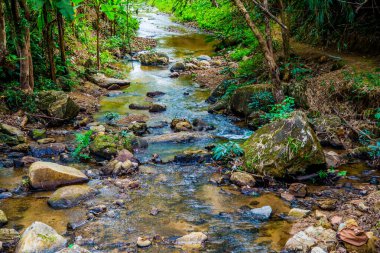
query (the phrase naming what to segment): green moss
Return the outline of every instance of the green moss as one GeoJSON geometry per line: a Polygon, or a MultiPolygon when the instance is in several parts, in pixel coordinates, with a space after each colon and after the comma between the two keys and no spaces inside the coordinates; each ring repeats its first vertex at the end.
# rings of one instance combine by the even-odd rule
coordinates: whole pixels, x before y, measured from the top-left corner
{"type": "Polygon", "coordinates": [[[39,234],[36,236],[42,239],[42,240],[47,241],[52,243],[56,241],[57,240],[56,236],[52,235],[44,234],[39,234]]]}

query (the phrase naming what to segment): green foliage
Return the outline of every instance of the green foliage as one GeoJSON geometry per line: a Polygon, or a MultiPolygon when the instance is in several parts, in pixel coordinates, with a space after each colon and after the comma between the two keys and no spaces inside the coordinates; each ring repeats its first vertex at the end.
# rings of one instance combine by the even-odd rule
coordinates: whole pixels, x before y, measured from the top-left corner
{"type": "Polygon", "coordinates": [[[295,106],[295,103],[294,98],[290,97],[286,97],[281,103],[271,106],[271,108],[270,112],[263,115],[263,118],[273,121],[281,119],[285,119],[289,117],[294,110],[295,106]]]}
{"type": "Polygon", "coordinates": [[[372,91],[380,88],[380,72],[375,70],[376,71],[358,72],[351,72],[353,73],[346,71],[344,73],[344,77],[346,81],[351,81],[352,83],[352,89],[351,91],[353,100],[354,99],[358,99],[367,96],[372,91]]]}
{"type": "Polygon", "coordinates": [[[379,159],[380,157],[380,141],[377,141],[375,145],[371,145],[367,146],[370,148],[369,154],[372,159],[379,159]]]}
{"type": "Polygon", "coordinates": [[[236,142],[229,141],[228,143],[220,144],[217,145],[213,150],[213,159],[217,161],[222,161],[220,160],[227,161],[234,159],[232,158],[238,157],[243,155],[244,153],[243,149],[241,148],[239,144],[235,143],[236,142]]]}
{"type": "Polygon", "coordinates": [[[362,130],[360,130],[359,133],[359,141],[362,145],[366,146],[370,144],[371,140],[370,138],[374,137],[374,135],[370,130],[366,129],[362,130]]]}
{"type": "Polygon", "coordinates": [[[79,133],[75,134],[75,144],[76,146],[73,152],[72,151],[72,155],[75,159],[79,160],[81,159],[86,160],[90,159],[88,148],[91,142],[91,136],[93,132],[90,130],[83,133],[79,133]]]}
{"type": "Polygon", "coordinates": [[[120,117],[120,115],[118,113],[114,112],[106,112],[104,116],[107,121],[111,123],[113,123],[119,119],[120,117]]]}
{"type": "Polygon", "coordinates": [[[272,104],[273,105],[275,102],[272,92],[266,91],[261,91],[252,95],[251,100],[252,101],[249,105],[249,109],[250,108],[256,111],[260,110],[264,111],[268,111],[268,110],[272,104]]]}
{"type": "Polygon", "coordinates": [[[243,59],[244,57],[249,55],[251,51],[251,49],[245,48],[239,48],[235,49],[230,55],[230,58],[235,61],[239,61],[243,59]]]}
{"type": "MultiPolygon", "coordinates": [[[[264,56],[262,53],[256,53],[250,58],[248,60],[239,62],[239,67],[237,73],[238,73],[238,77],[243,78],[255,79],[257,77],[261,75],[263,74],[261,73],[267,73],[263,70],[265,69],[264,56]]],[[[267,77],[267,75],[264,76],[267,77]]]]}
{"type": "Polygon", "coordinates": [[[35,94],[27,94],[23,92],[20,88],[18,83],[16,82],[11,82],[6,85],[6,89],[4,90],[0,93],[0,97],[4,97],[7,107],[13,110],[22,109],[26,111],[32,112],[36,112],[35,94]]]}
{"type": "Polygon", "coordinates": [[[318,170],[318,175],[320,179],[324,179],[327,178],[328,174],[326,171],[320,170],[319,172],[318,170]]]}

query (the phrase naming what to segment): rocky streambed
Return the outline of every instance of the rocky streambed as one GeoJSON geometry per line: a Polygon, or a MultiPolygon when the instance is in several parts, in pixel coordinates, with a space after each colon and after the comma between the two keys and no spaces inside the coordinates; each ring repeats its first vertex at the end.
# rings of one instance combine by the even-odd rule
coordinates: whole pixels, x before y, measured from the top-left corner
{"type": "MultiPolygon", "coordinates": [[[[170,21],[169,17],[148,9],[141,13],[139,36],[157,40],[157,53],[146,52],[122,64],[129,65],[128,81],[109,79],[102,75],[91,76],[79,92],[70,94],[51,92],[40,96],[40,106],[47,116],[48,128],[31,122],[24,131],[2,123],[0,136],[3,140],[0,175],[0,248],[6,252],[241,252],[277,252],[284,249],[291,252],[376,252],[378,231],[372,231],[379,219],[379,193],[376,183],[369,184],[378,174],[362,164],[345,165],[350,177],[343,177],[328,186],[315,184],[291,183],[289,179],[277,181],[265,176],[265,171],[279,172],[276,177],[301,174],[308,165],[324,166],[327,156],[332,163],[339,158],[324,153],[317,137],[302,112],[297,112],[289,119],[261,129],[248,139],[253,132],[237,125],[234,117],[208,113],[209,104],[205,102],[212,92],[187,76],[172,73],[218,69],[225,63],[216,57],[209,57],[214,51],[209,36],[170,21]],[[226,169],[211,162],[210,146],[229,140],[245,143],[245,166],[263,173],[259,176],[240,171],[224,174],[226,169]],[[85,143],[86,132],[92,142],[81,150],[81,162],[72,158],[79,143],[75,139],[75,133],[82,133],[79,142],[85,143]],[[254,152],[269,139],[276,139],[277,143],[260,152],[254,152]],[[292,149],[289,145],[299,144],[302,148],[292,149]]],[[[237,103],[236,110],[244,113],[244,108],[237,103]]]]}

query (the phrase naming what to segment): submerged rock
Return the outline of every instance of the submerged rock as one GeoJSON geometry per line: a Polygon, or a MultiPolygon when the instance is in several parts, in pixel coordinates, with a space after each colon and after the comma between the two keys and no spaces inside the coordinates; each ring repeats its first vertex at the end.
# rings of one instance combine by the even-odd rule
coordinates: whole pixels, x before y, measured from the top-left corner
{"type": "Polygon", "coordinates": [[[179,245],[196,246],[200,246],[206,241],[208,237],[204,233],[200,232],[193,232],[191,233],[186,235],[179,238],[175,241],[175,244],[179,245]]]}
{"type": "Polygon", "coordinates": [[[14,229],[11,229],[4,228],[0,229],[0,242],[2,242],[3,249],[4,248],[11,248],[15,247],[20,238],[20,234],[14,229]]]}
{"type": "Polygon", "coordinates": [[[166,106],[161,104],[152,104],[149,108],[149,112],[155,113],[160,112],[166,111],[166,106]]]}
{"type": "Polygon", "coordinates": [[[33,188],[46,190],[50,189],[54,189],[60,186],[78,183],[87,182],[88,180],[87,176],[80,171],[72,167],[66,166],[61,165],[49,162],[41,162],[39,161],[32,164],[29,169],[29,176],[31,185],[33,188]]]}
{"type": "Polygon", "coordinates": [[[192,124],[186,119],[173,119],[170,125],[171,127],[175,132],[188,131],[192,130],[192,124]]]}
{"type": "Polygon", "coordinates": [[[154,98],[156,97],[165,95],[166,93],[159,91],[154,91],[152,92],[147,92],[146,95],[147,97],[154,98]]]}
{"type": "Polygon", "coordinates": [[[169,63],[169,58],[166,54],[158,52],[148,52],[140,54],[139,54],[138,58],[141,63],[141,65],[145,65],[147,66],[154,65],[152,66],[168,65],[169,63]]]}
{"type": "Polygon", "coordinates": [[[67,186],[60,188],[53,193],[48,200],[48,204],[52,207],[56,209],[65,209],[73,207],[79,205],[82,201],[87,199],[93,196],[95,193],[89,186],[85,185],[73,185],[71,186],[67,186]]]}
{"type": "Polygon", "coordinates": [[[58,155],[65,152],[66,150],[66,145],[62,143],[48,143],[46,144],[30,145],[30,149],[32,156],[38,158],[45,157],[49,157],[58,155]]]}
{"type": "Polygon", "coordinates": [[[255,218],[262,220],[264,220],[269,219],[272,213],[272,208],[269,206],[264,206],[260,208],[255,208],[250,210],[250,214],[255,218]]]}
{"type": "Polygon", "coordinates": [[[78,114],[80,109],[78,105],[69,97],[69,95],[62,91],[43,91],[38,93],[36,102],[38,109],[44,113],[53,119],[49,119],[49,123],[54,125],[58,125],[63,123],[63,122],[71,120],[75,118],[78,114]]]}
{"type": "Polygon", "coordinates": [[[146,123],[144,122],[133,122],[129,125],[128,126],[128,130],[132,132],[136,135],[140,136],[148,132],[148,128],[146,123]]]}
{"type": "Polygon", "coordinates": [[[244,162],[245,168],[249,171],[254,171],[255,173],[268,175],[276,177],[282,177],[304,173],[309,165],[325,164],[325,159],[324,154],[321,146],[314,132],[310,126],[305,115],[298,111],[293,113],[291,118],[276,121],[270,124],[264,126],[258,130],[242,145],[245,152],[244,157],[244,162]]]}
{"type": "Polygon", "coordinates": [[[237,185],[242,187],[243,186],[249,186],[251,187],[255,185],[255,181],[254,177],[250,174],[245,172],[233,172],[231,175],[231,179],[230,177],[231,182],[237,185]]]}
{"type": "Polygon", "coordinates": [[[75,244],[72,247],[63,249],[55,253],[92,253],[86,249],[79,246],[75,244]]]}
{"type": "Polygon", "coordinates": [[[200,140],[208,139],[212,139],[215,137],[214,136],[208,133],[202,132],[179,132],[175,133],[171,133],[154,136],[144,137],[142,139],[149,143],[158,143],[163,142],[161,143],[168,142],[186,142],[200,140]]]}
{"type": "Polygon", "coordinates": [[[18,244],[16,249],[16,253],[28,253],[33,252],[50,253],[54,253],[66,247],[67,240],[56,232],[53,228],[41,222],[36,221],[24,231],[18,244]]]}

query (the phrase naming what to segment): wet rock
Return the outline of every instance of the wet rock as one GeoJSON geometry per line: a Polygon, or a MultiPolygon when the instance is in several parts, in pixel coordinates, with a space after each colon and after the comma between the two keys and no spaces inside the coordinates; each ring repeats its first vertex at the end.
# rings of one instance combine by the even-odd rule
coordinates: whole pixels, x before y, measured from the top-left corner
{"type": "Polygon", "coordinates": [[[151,245],[153,243],[148,239],[150,238],[144,237],[138,237],[137,242],[137,246],[140,247],[147,247],[151,245]]]}
{"type": "Polygon", "coordinates": [[[39,159],[31,156],[26,156],[22,157],[21,162],[25,165],[23,166],[28,167],[33,163],[39,161],[39,159]]]}
{"type": "Polygon", "coordinates": [[[139,54],[138,58],[141,63],[141,65],[149,66],[150,65],[156,66],[167,65],[169,64],[169,58],[167,54],[156,52],[147,52],[145,53],[139,54]]]}
{"type": "Polygon", "coordinates": [[[34,145],[30,145],[30,151],[32,156],[38,158],[47,157],[56,156],[66,151],[66,145],[62,143],[51,143],[47,144],[42,144],[34,145]]]}
{"type": "Polygon", "coordinates": [[[228,100],[224,99],[220,99],[220,100],[216,102],[216,103],[209,106],[208,111],[210,113],[220,113],[225,112],[228,108],[228,100]]]}
{"type": "Polygon", "coordinates": [[[295,200],[296,199],[294,195],[293,195],[288,192],[282,192],[280,196],[281,196],[281,198],[287,201],[291,202],[295,200]]]}
{"type": "Polygon", "coordinates": [[[260,195],[258,191],[257,190],[257,189],[249,187],[250,186],[245,186],[241,188],[241,193],[245,195],[252,196],[256,197],[260,195]]]}
{"type": "Polygon", "coordinates": [[[296,197],[305,197],[307,193],[307,186],[305,184],[297,183],[293,183],[289,186],[289,190],[288,188],[289,193],[295,196],[296,197]]]}
{"type": "Polygon", "coordinates": [[[30,131],[29,134],[32,139],[35,140],[46,138],[46,129],[34,129],[30,131]]]}
{"type": "Polygon", "coordinates": [[[197,64],[200,69],[207,69],[211,67],[211,63],[207,61],[203,60],[200,61],[199,60],[197,64]]]}
{"type": "Polygon", "coordinates": [[[11,229],[4,228],[0,229],[0,242],[2,242],[3,249],[4,248],[14,248],[19,240],[20,239],[20,235],[15,229],[11,229]]]}
{"type": "Polygon", "coordinates": [[[210,96],[206,101],[207,102],[213,104],[214,104],[226,93],[227,89],[229,83],[226,81],[224,81],[218,85],[212,92],[210,96]]]}
{"type": "Polygon", "coordinates": [[[186,67],[184,62],[179,61],[179,62],[174,63],[170,68],[170,71],[173,72],[181,72],[186,70],[186,67]]]}
{"type": "Polygon", "coordinates": [[[194,130],[197,131],[207,131],[214,130],[216,126],[210,125],[204,121],[200,119],[194,119],[192,123],[193,127],[194,130]]]}
{"type": "Polygon", "coordinates": [[[137,104],[133,103],[129,105],[129,108],[135,110],[149,110],[151,106],[151,104],[137,104]]]}
{"type": "Polygon", "coordinates": [[[143,166],[139,166],[139,172],[142,174],[150,175],[157,174],[158,172],[156,168],[148,166],[142,165],[143,166]]]}
{"type": "Polygon", "coordinates": [[[3,199],[11,198],[13,195],[11,192],[3,192],[1,193],[0,194],[0,200],[3,199]]]}
{"type": "Polygon", "coordinates": [[[293,113],[289,119],[280,120],[264,126],[258,130],[242,145],[245,152],[244,157],[244,164],[246,169],[259,174],[263,174],[281,178],[286,176],[300,174],[305,172],[308,166],[312,165],[325,164],[325,158],[322,148],[317,139],[314,132],[310,126],[305,115],[298,111],[293,113]]]}
{"type": "Polygon", "coordinates": [[[112,85],[114,88],[116,84],[119,88],[121,87],[124,87],[130,85],[130,81],[118,79],[106,77],[104,74],[98,73],[88,77],[90,81],[94,83],[103,88],[109,89],[112,85]]]}
{"type": "Polygon", "coordinates": [[[211,161],[212,155],[206,151],[202,150],[195,150],[194,152],[190,152],[188,151],[183,154],[177,155],[175,156],[173,161],[174,163],[185,164],[202,163],[211,161]]]}
{"type": "Polygon", "coordinates": [[[5,214],[1,209],[0,212],[0,227],[4,225],[8,222],[7,216],[5,214]]]}
{"type": "Polygon", "coordinates": [[[213,135],[203,132],[178,132],[176,133],[171,133],[160,135],[155,136],[143,137],[142,139],[148,142],[149,143],[156,143],[175,142],[181,142],[181,143],[199,140],[210,139],[214,139],[213,135]]]}
{"type": "Polygon", "coordinates": [[[220,185],[224,183],[225,183],[225,182],[227,178],[224,174],[217,173],[213,173],[209,180],[209,182],[210,182],[214,184],[220,185]]]}
{"type": "Polygon", "coordinates": [[[136,135],[140,136],[148,132],[148,128],[146,123],[144,122],[133,122],[129,125],[128,126],[128,130],[132,132],[136,135]]]}
{"type": "Polygon", "coordinates": [[[40,144],[48,144],[56,142],[57,141],[53,138],[45,138],[37,140],[37,143],[40,144]]]}
{"type": "Polygon", "coordinates": [[[151,212],[150,210],[150,215],[154,216],[159,215],[157,214],[161,211],[159,209],[154,207],[155,208],[152,208],[151,212]]]}
{"type": "Polygon", "coordinates": [[[111,175],[118,176],[123,175],[130,174],[136,170],[138,166],[137,160],[136,160],[131,152],[125,149],[119,151],[116,158],[109,162],[102,170],[105,175],[111,175]]]}
{"type": "Polygon", "coordinates": [[[245,172],[234,172],[231,174],[230,181],[235,184],[242,187],[243,186],[248,186],[252,187],[254,186],[256,181],[255,181],[254,177],[250,174],[245,172]]]}
{"type": "Polygon", "coordinates": [[[166,106],[161,104],[154,104],[149,107],[149,112],[156,113],[166,111],[166,106]]]}
{"type": "Polygon", "coordinates": [[[122,91],[116,90],[112,90],[114,91],[111,91],[107,93],[107,97],[117,97],[125,93],[122,91]]]}
{"type": "Polygon", "coordinates": [[[29,176],[31,185],[33,188],[46,190],[50,189],[54,189],[60,186],[78,183],[87,182],[88,180],[87,176],[80,171],[74,168],[53,163],[49,162],[40,162],[40,161],[32,164],[29,169],[29,176]]]}
{"type": "Polygon", "coordinates": [[[336,152],[332,151],[327,151],[329,152],[324,151],[324,152],[326,159],[326,164],[328,168],[334,167],[335,168],[339,167],[343,163],[341,158],[336,152]]]}
{"type": "Polygon", "coordinates": [[[212,60],[210,56],[205,55],[201,55],[196,58],[198,61],[211,61],[212,60]]]}
{"type": "Polygon", "coordinates": [[[173,72],[169,74],[169,77],[172,78],[177,78],[181,75],[177,72],[173,72]]]}
{"type": "Polygon", "coordinates": [[[272,213],[272,208],[269,206],[264,206],[260,208],[255,208],[250,210],[250,213],[254,218],[262,220],[266,220],[269,219],[272,213]]]}
{"type": "MultiPolygon", "coordinates": [[[[257,93],[265,91],[271,91],[271,86],[267,84],[254,84],[256,85],[251,85],[242,87],[235,90],[233,94],[231,96],[229,103],[230,110],[235,114],[239,116],[245,116],[245,117],[251,114],[255,109],[250,109],[249,105],[252,101],[252,96],[257,93]]],[[[269,103],[268,101],[264,101],[263,103],[269,103]]]]}
{"type": "Polygon", "coordinates": [[[103,205],[96,205],[98,206],[94,206],[89,209],[89,213],[91,213],[97,215],[98,215],[102,213],[106,212],[107,208],[107,206],[103,205]]]}
{"type": "Polygon", "coordinates": [[[165,95],[166,93],[159,91],[155,91],[151,92],[147,92],[146,95],[148,97],[153,98],[165,95]]]}
{"type": "Polygon", "coordinates": [[[301,231],[296,234],[288,240],[285,246],[285,250],[292,252],[303,252],[307,253],[314,247],[319,247],[328,253],[332,249],[337,245],[336,233],[331,229],[325,229],[322,227],[315,227],[311,226],[302,231],[301,231]]]}
{"type": "Polygon", "coordinates": [[[136,138],[133,134],[129,134],[126,136],[118,136],[110,134],[106,134],[104,135],[97,135],[91,143],[89,147],[90,148],[90,152],[95,155],[106,159],[110,159],[116,155],[118,150],[120,150],[125,149],[133,151],[134,142],[136,138]]]}
{"type": "Polygon", "coordinates": [[[66,248],[61,250],[55,253],[90,253],[90,251],[75,244],[69,248],[66,248]]]}
{"type": "Polygon", "coordinates": [[[41,252],[52,253],[60,250],[66,247],[67,240],[60,235],[51,227],[43,223],[36,221],[24,231],[18,244],[16,249],[16,253],[41,252]]]}
{"type": "Polygon", "coordinates": [[[3,143],[14,146],[25,142],[25,137],[23,132],[15,127],[2,123],[0,123],[0,143],[3,143]]]}
{"type": "Polygon", "coordinates": [[[91,188],[86,185],[74,185],[70,186],[67,186],[60,188],[53,193],[48,200],[48,204],[52,207],[56,209],[65,209],[73,207],[78,205],[83,201],[95,195],[95,193],[91,188]]]}
{"type": "Polygon", "coordinates": [[[185,119],[181,119],[177,118],[178,119],[173,119],[170,125],[171,127],[175,132],[188,131],[192,130],[192,126],[190,122],[189,121],[185,119]]]}
{"type": "Polygon", "coordinates": [[[338,116],[334,115],[322,115],[322,116],[311,121],[316,134],[318,138],[323,146],[331,146],[337,148],[343,148],[343,144],[339,137],[339,133],[343,130],[341,129],[342,125],[342,121],[338,116]]]}
{"type": "Polygon", "coordinates": [[[30,147],[28,143],[24,143],[11,147],[11,149],[12,151],[21,152],[27,153],[28,152],[30,147]]]}
{"type": "Polygon", "coordinates": [[[333,199],[320,199],[318,200],[317,201],[317,205],[323,210],[327,210],[331,211],[336,209],[337,200],[333,199]]]}
{"type": "Polygon", "coordinates": [[[288,216],[290,216],[296,218],[301,218],[305,217],[311,213],[311,212],[312,211],[298,208],[293,208],[289,211],[288,216]]]}
{"type": "Polygon", "coordinates": [[[200,232],[193,232],[189,234],[188,234],[177,239],[176,239],[175,243],[176,245],[193,246],[199,246],[199,247],[206,241],[208,237],[204,233],[200,232]]]}
{"type": "Polygon", "coordinates": [[[49,119],[49,123],[53,125],[59,125],[66,121],[74,119],[78,114],[80,109],[78,105],[69,97],[69,95],[64,92],[60,91],[43,91],[38,93],[36,102],[38,109],[44,113],[48,116],[55,119],[49,119]]]}

